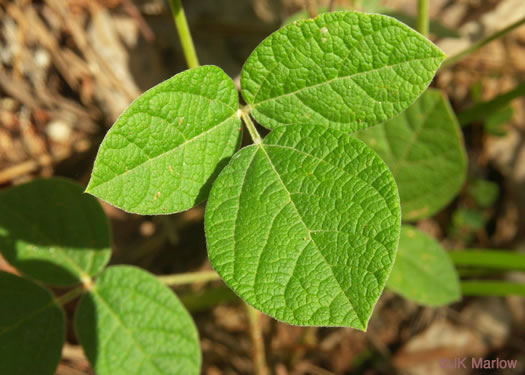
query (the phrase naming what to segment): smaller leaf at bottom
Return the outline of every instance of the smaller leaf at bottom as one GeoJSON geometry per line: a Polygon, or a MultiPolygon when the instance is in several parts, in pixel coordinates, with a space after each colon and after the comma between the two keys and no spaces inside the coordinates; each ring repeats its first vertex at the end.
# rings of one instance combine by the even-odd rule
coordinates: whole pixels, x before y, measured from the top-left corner
{"type": "Polygon", "coordinates": [[[98,375],[190,375],[199,373],[201,360],[197,330],[190,316],[173,292],[152,275],[135,267],[127,266],[114,266],[105,270],[97,280],[94,288],[81,299],[75,319],[77,334],[88,359],[93,366],[98,375]]]}
{"type": "Polygon", "coordinates": [[[447,253],[438,242],[426,234],[410,226],[402,226],[401,235],[397,257],[395,264],[387,284],[387,287],[407,298],[423,305],[434,306],[444,305],[459,300],[461,296],[458,276],[452,261],[447,253]]]}
{"type": "Polygon", "coordinates": [[[54,300],[52,294],[46,289],[25,278],[8,273],[0,271],[0,299],[2,307],[0,311],[0,374],[13,375],[17,374],[24,375],[53,375],[59,363],[65,338],[65,319],[63,310],[54,300]]]}

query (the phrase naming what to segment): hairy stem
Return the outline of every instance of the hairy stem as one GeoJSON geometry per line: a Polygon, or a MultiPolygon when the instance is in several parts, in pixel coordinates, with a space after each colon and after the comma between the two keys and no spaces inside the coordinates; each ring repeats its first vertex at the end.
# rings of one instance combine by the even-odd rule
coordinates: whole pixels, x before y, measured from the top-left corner
{"type": "Polygon", "coordinates": [[[269,375],[268,369],[266,363],[264,343],[261,326],[261,313],[257,310],[249,305],[245,303],[245,305],[250,324],[250,332],[252,341],[254,358],[255,372],[256,375],[269,375]]]}
{"type": "Polygon", "coordinates": [[[171,7],[173,16],[182,46],[185,57],[189,68],[195,68],[199,66],[199,62],[186,18],[183,6],[182,5],[181,0],[170,0],[171,7]]]}
{"type": "Polygon", "coordinates": [[[220,280],[220,276],[214,271],[203,271],[201,272],[194,272],[178,274],[163,276],[158,276],[157,279],[163,283],[170,286],[177,285],[181,285],[194,283],[199,282],[206,282],[211,281],[220,280]]]}
{"type": "Polygon", "coordinates": [[[60,305],[63,306],[79,297],[86,292],[87,289],[83,286],[80,286],[58,297],[55,297],[55,301],[60,305]]]}
{"type": "Polygon", "coordinates": [[[259,133],[258,133],[254,124],[252,121],[248,112],[244,110],[240,110],[241,117],[245,124],[254,143],[254,144],[258,144],[262,143],[262,139],[259,133]]]}
{"type": "Polygon", "coordinates": [[[461,282],[462,295],[470,296],[525,296],[525,284],[507,282],[503,281],[480,281],[477,280],[473,281],[465,281],[461,282]]]}
{"type": "Polygon", "coordinates": [[[440,70],[447,68],[455,64],[461,60],[465,57],[472,54],[484,46],[497,39],[512,31],[525,23],[525,16],[519,20],[505,28],[475,43],[470,47],[461,52],[446,59],[441,66],[440,70]]]}
{"type": "Polygon", "coordinates": [[[418,9],[417,28],[418,30],[423,36],[428,37],[429,33],[429,0],[418,0],[418,9]]]}

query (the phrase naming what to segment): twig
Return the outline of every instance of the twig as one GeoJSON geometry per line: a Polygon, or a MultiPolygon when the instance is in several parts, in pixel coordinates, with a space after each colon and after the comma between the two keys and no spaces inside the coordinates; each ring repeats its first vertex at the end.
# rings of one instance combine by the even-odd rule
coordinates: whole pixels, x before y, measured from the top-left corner
{"type": "Polygon", "coordinates": [[[86,292],[86,288],[82,286],[75,288],[60,296],[55,298],[55,300],[58,304],[63,306],[64,305],[74,300],[79,297],[86,292]]]}
{"type": "Polygon", "coordinates": [[[335,10],[336,4],[336,0],[330,0],[329,7],[329,11],[332,12],[335,10]]]}
{"type": "Polygon", "coordinates": [[[248,111],[244,109],[241,109],[239,113],[245,125],[246,126],[253,141],[255,145],[262,143],[262,139],[260,135],[257,131],[255,126],[251,119],[248,111]]]}
{"type": "Polygon", "coordinates": [[[262,333],[261,324],[261,313],[257,310],[249,305],[245,303],[247,313],[250,324],[250,333],[252,341],[254,358],[255,372],[256,375],[269,375],[268,369],[266,363],[264,342],[262,333]]]}
{"type": "Polygon", "coordinates": [[[446,59],[441,66],[440,71],[451,66],[463,59],[463,58],[472,54],[484,46],[497,39],[505,35],[519,27],[525,23],[525,16],[519,20],[503,29],[487,37],[482,39],[463,51],[446,59]]]}
{"type": "Polygon", "coordinates": [[[178,285],[189,284],[199,282],[203,282],[219,280],[221,279],[219,275],[214,271],[203,271],[201,272],[194,272],[178,274],[163,276],[157,276],[158,280],[169,286],[178,285]]]}

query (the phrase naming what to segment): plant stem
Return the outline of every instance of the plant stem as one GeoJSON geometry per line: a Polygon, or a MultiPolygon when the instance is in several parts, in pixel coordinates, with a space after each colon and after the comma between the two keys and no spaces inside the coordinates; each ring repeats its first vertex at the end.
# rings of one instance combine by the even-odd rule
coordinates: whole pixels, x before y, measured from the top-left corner
{"type": "Polygon", "coordinates": [[[461,284],[462,294],[470,296],[525,296],[525,284],[505,282],[503,281],[463,281],[461,284]]]}
{"type": "Polygon", "coordinates": [[[214,271],[204,271],[200,272],[194,272],[178,274],[163,276],[158,276],[157,279],[163,283],[170,286],[177,285],[191,284],[191,283],[212,281],[216,280],[220,280],[220,276],[214,271]]]}
{"type": "Polygon", "coordinates": [[[181,0],[170,0],[171,7],[173,16],[182,46],[185,57],[189,68],[195,68],[199,66],[199,62],[189,28],[185,14],[184,9],[182,5],[181,0]]]}
{"type": "Polygon", "coordinates": [[[475,52],[479,49],[496,39],[497,39],[512,31],[525,23],[525,16],[519,20],[505,28],[475,43],[470,47],[461,52],[446,59],[441,66],[440,70],[447,68],[455,64],[461,60],[465,57],[475,52]]]}
{"type": "Polygon", "coordinates": [[[429,33],[429,0],[418,0],[418,11],[417,26],[418,30],[423,36],[428,37],[429,33]]]}
{"type": "Polygon", "coordinates": [[[205,289],[184,294],[179,294],[179,298],[189,312],[199,312],[208,310],[218,305],[236,302],[240,302],[240,299],[232,290],[225,286],[221,286],[219,287],[205,288],[205,289]]]}
{"type": "Polygon", "coordinates": [[[82,294],[86,292],[86,288],[84,286],[80,286],[60,296],[55,298],[56,303],[63,306],[64,305],[68,303],[82,295],[82,294]]]}
{"type": "Polygon", "coordinates": [[[512,270],[525,271],[525,254],[521,254],[516,252],[500,250],[468,249],[464,251],[453,251],[448,253],[456,266],[470,266],[481,267],[487,269],[493,269],[512,270]]]}
{"type": "Polygon", "coordinates": [[[511,90],[503,94],[499,95],[495,98],[489,101],[481,102],[474,105],[468,109],[458,114],[457,118],[461,126],[465,126],[475,121],[485,118],[489,114],[493,113],[503,108],[513,100],[517,98],[525,95],[525,83],[521,83],[511,90]]]}
{"type": "Polygon", "coordinates": [[[254,143],[254,144],[258,144],[262,143],[262,139],[257,131],[255,126],[250,117],[249,113],[245,110],[241,110],[241,117],[243,120],[245,124],[254,143]]]}
{"type": "Polygon", "coordinates": [[[256,375],[268,375],[268,369],[266,363],[264,343],[261,326],[261,313],[257,310],[246,303],[245,304],[247,313],[250,324],[250,332],[252,341],[254,358],[255,372],[256,375]]]}

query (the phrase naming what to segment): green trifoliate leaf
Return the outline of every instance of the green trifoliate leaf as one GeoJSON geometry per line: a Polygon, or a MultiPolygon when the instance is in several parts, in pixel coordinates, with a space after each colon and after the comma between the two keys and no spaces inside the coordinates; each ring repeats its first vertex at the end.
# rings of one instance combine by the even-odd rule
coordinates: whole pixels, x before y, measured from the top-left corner
{"type": "Polygon", "coordinates": [[[398,185],[402,208],[403,220],[410,221],[430,216],[439,211],[451,201],[461,188],[465,180],[467,168],[467,159],[460,128],[447,100],[439,90],[429,89],[408,109],[396,118],[375,127],[358,132],[356,136],[363,140],[379,154],[390,168],[398,185]]]}
{"type": "Polygon", "coordinates": [[[448,254],[436,240],[422,232],[410,226],[402,226],[399,247],[395,264],[387,284],[388,288],[411,300],[423,305],[436,306],[448,304],[461,299],[458,276],[454,266],[448,254]]]}
{"type": "Polygon", "coordinates": [[[83,189],[80,185],[61,178],[35,180],[26,184],[14,187],[0,193],[0,250],[8,262],[26,275],[45,283],[60,286],[69,286],[77,284],[101,271],[107,263],[111,255],[111,240],[109,223],[103,209],[94,197],[82,193],[83,189]]]}
{"type": "Polygon", "coordinates": [[[213,66],[204,66],[183,72],[156,86],[137,98],[119,118],[107,134],[99,150],[87,191],[126,211],[141,214],[167,214],[186,210],[205,200],[215,177],[239,146],[241,135],[238,115],[238,96],[234,83],[220,68],[213,66]]]}
{"type": "Polygon", "coordinates": [[[215,182],[207,205],[205,221],[209,255],[214,268],[234,291],[250,304],[267,314],[291,324],[309,326],[347,326],[365,330],[374,306],[384,287],[395,257],[400,229],[400,209],[397,191],[393,178],[384,162],[362,142],[338,131],[318,126],[289,126],[279,128],[270,133],[262,144],[246,147],[234,156],[215,182]]]}
{"type": "Polygon", "coordinates": [[[75,319],[75,324],[79,340],[89,360],[98,375],[191,375],[200,373],[201,357],[197,330],[190,316],[174,293],[151,274],[131,266],[117,266],[106,269],[98,279],[93,289],[81,298],[75,319]]]}
{"type": "Polygon", "coordinates": [[[260,44],[248,59],[243,69],[241,78],[242,94],[249,105],[253,115],[262,125],[270,129],[283,125],[297,124],[308,125],[322,125],[350,132],[365,128],[388,120],[405,109],[426,89],[445,56],[435,45],[415,31],[391,17],[353,12],[335,12],[322,14],[313,20],[298,21],[285,27],[274,33],[260,44]]]}
{"type": "Polygon", "coordinates": [[[63,310],[54,300],[50,292],[27,279],[0,271],[0,298],[2,306],[0,310],[0,374],[28,374],[53,375],[60,361],[62,349],[65,339],[65,320],[63,310]]]}

